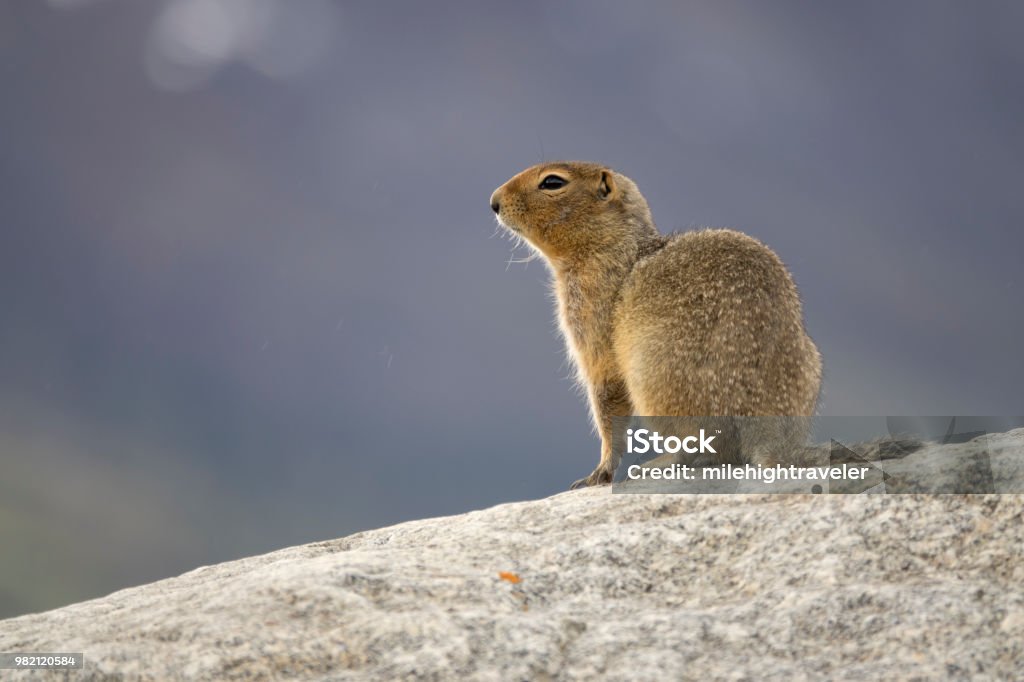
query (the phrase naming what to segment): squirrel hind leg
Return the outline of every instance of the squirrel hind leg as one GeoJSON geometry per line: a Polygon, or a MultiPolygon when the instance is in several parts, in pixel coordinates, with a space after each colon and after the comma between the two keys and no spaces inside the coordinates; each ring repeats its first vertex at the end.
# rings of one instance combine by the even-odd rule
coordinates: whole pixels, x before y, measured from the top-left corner
{"type": "Polygon", "coordinates": [[[799,416],[759,416],[738,418],[742,457],[742,461],[755,465],[766,467],[778,465],[803,464],[812,456],[807,452],[808,440],[812,418],[799,416]]]}

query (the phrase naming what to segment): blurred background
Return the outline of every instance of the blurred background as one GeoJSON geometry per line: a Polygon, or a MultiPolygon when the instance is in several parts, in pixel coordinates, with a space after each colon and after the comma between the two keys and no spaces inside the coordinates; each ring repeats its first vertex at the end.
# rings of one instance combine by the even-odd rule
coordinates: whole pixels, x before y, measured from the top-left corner
{"type": "Polygon", "coordinates": [[[824,415],[1020,414],[1024,368],[1020,355],[1024,182],[1024,4],[1009,2],[456,2],[343,3],[324,0],[23,0],[0,6],[0,618],[45,609],[226,560],[379,526],[557,493],[595,466],[599,448],[557,338],[543,263],[510,264],[511,246],[496,233],[488,195],[511,175],[543,159],[574,158],[605,162],[638,181],[662,231],[728,225],[756,235],[782,255],[803,291],[807,326],[826,360],[824,415]]]}

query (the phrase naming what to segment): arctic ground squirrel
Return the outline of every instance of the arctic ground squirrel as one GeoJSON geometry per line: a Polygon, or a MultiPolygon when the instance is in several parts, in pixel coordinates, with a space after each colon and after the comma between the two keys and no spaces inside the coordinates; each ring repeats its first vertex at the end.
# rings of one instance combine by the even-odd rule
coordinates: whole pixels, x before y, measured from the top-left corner
{"type": "MultiPolygon", "coordinates": [[[[588,396],[594,425],[601,439],[601,454],[597,469],[571,487],[610,483],[621,455],[612,444],[612,418],[630,416],[754,416],[811,417],[817,406],[823,369],[819,352],[804,328],[801,304],[794,281],[779,257],[759,240],[731,229],[708,229],[660,235],[644,198],[632,180],[602,165],[585,162],[554,162],[536,165],[514,176],[491,194],[490,205],[501,225],[541,254],[551,270],[559,324],[580,383],[588,396]]],[[[742,451],[719,452],[712,458],[766,465],[785,462],[783,450],[755,446],[748,437],[742,451]]],[[[806,435],[804,425],[786,436],[790,445],[806,435]]]]}

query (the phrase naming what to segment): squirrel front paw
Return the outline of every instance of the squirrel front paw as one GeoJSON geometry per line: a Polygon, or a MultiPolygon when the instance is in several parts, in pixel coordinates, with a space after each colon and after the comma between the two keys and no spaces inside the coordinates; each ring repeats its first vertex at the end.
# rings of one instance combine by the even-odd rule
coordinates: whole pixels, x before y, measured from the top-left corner
{"type": "Polygon", "coordinates": [[[570,489],[577,489],[585,487],[610,484],[614,473],[600,465],[587,477],[576,481],[571,485],[570,489]]]}

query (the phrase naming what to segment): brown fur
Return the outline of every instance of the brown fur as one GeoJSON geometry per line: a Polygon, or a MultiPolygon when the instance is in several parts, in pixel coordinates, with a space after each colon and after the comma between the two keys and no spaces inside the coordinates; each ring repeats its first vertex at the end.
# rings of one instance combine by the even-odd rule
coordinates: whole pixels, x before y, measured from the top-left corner
{"type": "MultiPolygon", "coordinates": [[[[793,280],[778,257],[758,240],[736,231],[721,229],[659,235],[643,195],[629,178],[596,163],[556,162],[537,165],[516,175],[494,192],[490,200],[501,224],[524,239],[546,259],[552,271],[560,326],[582,385],[586,388],[594,422],[602,441],[600,463],[593,473],[573,486],[610,482],[617,464],[613,455],[611,421],[614,416],[645,415],[713,416],[812,415],[819,396],[822,363],[816,347],[803,328],[801,304],[793,280]],[[540,189],[540,183],[551,174],[568,181],[564,188],[540,189]]],[[[774,457],[749,451],[742,459],[767,464],[774,457]]]]}

